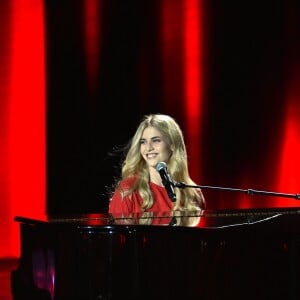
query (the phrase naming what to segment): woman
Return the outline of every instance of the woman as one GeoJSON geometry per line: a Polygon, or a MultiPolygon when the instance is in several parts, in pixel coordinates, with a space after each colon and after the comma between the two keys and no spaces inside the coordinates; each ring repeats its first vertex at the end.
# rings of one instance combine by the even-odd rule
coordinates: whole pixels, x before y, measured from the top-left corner
{"type": "Polygon", "coordinates": [[[165,162],[172,181],[181,182],[191,185],[195,184],[189,175],[187,159],[187,154],[182,131],[176,121],[172,117],[162,114],[151,114],[145,116],[139,125],[129,145],[129,149],[122,165],[122,177],[117,183],[109,204],[109,213],[121,213],[125,215],[135,213],[192,210],[199,210],[205,207],[205,203],[203,195],[199,188],[175,188],[176,197],[176,201],[173,202],[169,196],[165,187],[162,182],[162,178],[156,167],[161,162],[165,162]]]}

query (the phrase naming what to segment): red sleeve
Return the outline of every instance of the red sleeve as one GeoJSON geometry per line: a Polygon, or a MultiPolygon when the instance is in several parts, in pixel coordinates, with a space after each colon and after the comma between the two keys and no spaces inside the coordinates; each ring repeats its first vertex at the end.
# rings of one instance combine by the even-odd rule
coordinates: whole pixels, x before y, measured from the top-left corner
{"type": "Polygon", "coordinates": [[[110,201],[109,206],[109,213],[115,214],[119,214],[121,213],[126,215],[132,212],[132,204],[130,200],[126,197],[123,199],[119,190],[116,190],[113,195],[110,201]]]}
{"type": "MultiPolygon", "coordinates": [[[[135,197],[134,193],[130,195],[132,196],[126,195],[123,199],[120,191],[117,187],[110,201],[109,206],[109,213],[116,214],[120,214],[127,215],[133,212],[134,212],[135,202],[134,204],[135,197]]],[[[126,190],[131,187],[134,183],[136,179],[135,175],[132,177],[128,178],[120,182],[120,187],[122,190],[126,190]]]]}

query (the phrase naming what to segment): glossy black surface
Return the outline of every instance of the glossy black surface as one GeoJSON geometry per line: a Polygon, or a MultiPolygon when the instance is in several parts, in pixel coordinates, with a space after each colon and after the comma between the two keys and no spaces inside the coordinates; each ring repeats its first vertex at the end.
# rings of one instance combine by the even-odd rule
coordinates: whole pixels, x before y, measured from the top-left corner
{"type": "Polygon", "coordinates": [[[71,216],[46,216],[36,219],[21,217],[14,218],[20,223],[21,256],[18,268],[12,272],[11,282],[14,299],[129,299],[299,299],[300,275],[300,209],[269,209],[191,212],[176,216],[167,212],[153,215],[116,216],[101,214],[95,214],[71,216]]]}

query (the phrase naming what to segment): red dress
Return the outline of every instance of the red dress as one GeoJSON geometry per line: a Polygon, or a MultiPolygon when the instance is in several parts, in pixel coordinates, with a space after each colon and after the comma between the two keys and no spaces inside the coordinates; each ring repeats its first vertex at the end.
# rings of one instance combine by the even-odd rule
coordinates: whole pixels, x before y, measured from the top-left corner
{"type": "MultiPolygon", "coordinates": [[[[119,190],[116,190],[113,195],[110,202],[109,207],[109,213],[116,214],[122,214],[127,215],[133,213],[142,213],[140,207],[142,203],[142,199],[140,195],[137,191],[133,192],[130,196],[128,195],[122,199],[121,195],[119,190]]],[[[154,183],[150,182],[149,184],[154,198],[154,203],[152,207],[147,210],[147,212],[168,212],[172,210],[173,204],[170,199],[165,188],[154,183]]],[[[125,188],[131,185],[134,179],[126,179],[121,183],[121,187],[125,188]]]]}

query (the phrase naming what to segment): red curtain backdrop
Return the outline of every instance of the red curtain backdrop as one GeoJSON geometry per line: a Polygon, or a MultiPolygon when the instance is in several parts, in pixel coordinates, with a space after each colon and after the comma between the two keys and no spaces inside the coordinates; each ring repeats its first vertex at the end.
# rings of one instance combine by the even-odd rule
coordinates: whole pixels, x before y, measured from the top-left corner
{"type": "Polygon", "coordinates": [[[166,0],[161,2],[161,35],[163,74],[163,84],[164,99],[163,106],[166,112],[171,106],[173,111],[180,115],[183,111],[182,118],[185,131],[186,143],[191,164],[191,176],[200,182],[202,166],[201,163],[201,145],[197,141],[201,141],[201,127],[203,94],[203,53],[205,47],[203,37],[205,12],[203,6],[203,1],[196,0],[176,1],[166,0]]]}
{"type": "MultiPolygon", "coordinates": [[[[140,39],[139,43],[131,42],[130,47],[136,46],[137,59],[131,59],[138,62],[136,81],[136,94],[149,100],[137,104],[126,100],[129,107],[139,108],[141,114],[159,111],[173,115],[181,124],[185,132],[191,175],[198,184],[224,186],[234,184],[233,188],[253,188],[288,193],[300,193],[300,156],[300,108],[299,37],[298,4],[292,0],[281,2],[284,9],[278,24],[285,38],[282,44],[270,40],[271,46],[262,43],[264,53],[271,50],[270,55],[280,46],[284,57],[281,69],[273,64],[275,72],[271,73],[264,64],[258,72],[261,80],[260,88],[264,98],[263,107],[265,113],[258,124],[266,124],[265,133],[257,140],[252,136],[249,142],[245,136],[240,137],[244,144],[237,138],[234,142],[238,149],[228,148],[239,155],[239,166],[235,154],[227,153],[227,140],[231,141],[235,131],[243,132],[240,123],[234,124],[235,115],[231,113],[231,98],[240,93],[240,114],[251,109],[252,102],[243,104],[244,97],[249,91],[242,91],[239,85],[224,88],[221,83],[228,83],[225,72],[214,73],[219,68],[218,63],[231,66],[226,49],[239,52],[229,47],[233,40],[224,38],[226,13],[231,11],[226,1],[217,9],[210,0],[147,1],[149,10],[131,12],[133,17],[139,16],[138,20],[144,20],[144,14],[152,25],[143,27],[153,37],[149,43],[144,33],[137,30],[140,39]],[[220,119],[232,124],[228,131],[221,131],[220,119]],[[224,47],[225,51],[218,55],[219,48],[211,46],[213,42],[224,47]],[[279,69],[281,73],[281,81],[271,81],[279,69]],[[217,98],[227,91],[229,95],[222,102],[217,98]],[[146,95],[158,95],[162,101],[151,99],[146,95]],[[274,107],[274,95],[281,107],[274,107]],[[278,84],[284,93],[277,95],[278,84]],[[220,130],[212,136],[212,128],[220,130]],[[222,86],[225,91],[215,91],[222,86]],[[160,84],[159,89],[151,82],[160,84]],[[231,161],[222,162],[223,157],[231,161]],[[211,112],[208,107],[215,107],[211,112]],[[156,18],[152,19],[151,12],[156,18]]],[[[19,256],[19,227],[12,219],[17,215],[34,217],[46,212],[46,156],[47,152],[46,129],[46,99],[47,73],[45,60],[47,52],[45,30],[45,5],[43,0],[7,0],[0,3],[0,31],[1,35],[0,52],[0,92],[1,100],[0,114],[1,162],[0,183],[0,257],[19,256]]],[[[82,48],[85,84],[88,88],[88,108],[105,109],[101,105],[97,105],[100,79],[106,78],[102,67],[111,64],[106,59],[108,43],[119,39],[134,38],[128,30],[124,35],[120,31],[118,36],[109,37],[110,32],[116,33],[118,28],[112,26],[119,20],[112,20],[119,1],[76,0],[82,6],[82,14],[77,22],[82,22],[81,44],[71,44],[82,48]],[[104,28],[105,23],[114,28],[104,28]],[[103,9],[111,9],[110,14],[103,9]]],[[[256,199],[246,196],[235,198],[231,196],[230,202],[205,191],[209,208],[238,208],[298,206],[298,200],[283,198],[256,199]]],[[[101,119],[116,114],[119,105],[105,102],[112,111],[101,119]]],[[[254,118],[248,118],[252,122],[244,127],[247,135],[257,123],[254,118]]],[[[105,143],[108,139],[102,134],[110,129],[104,128],[96,137],[105,143]]],[[[120,130],[126,130],[126,123],[116,124],[120,130]]],[[[112,77],[122,81],[122,76],[112,73],[112,77]]],[[[89,122],[98,122],[97,112],[89,122]]],[[[123,87],[126,92],[128,83],[124,77],[123,87]]],[[[129,68],[126,63],[122,64],[118,61],[123,69],[129,68]]],[[[113,90],[120,88],[109,82],[113,90]]],[[[145,8],[140,1],[136,8],[145,8]]],[[[48,1],[52,9],[56,2],[48,1]]],[[[57,1],[57,10],[60,10],[60,1],[57,1]]],[[[121,45],[125,51],[127,46],[125,42],[121,45]]],[[[72,13],[72,3],[68,12],[72,13]]],[[[137,119],[134,115],[126,117],[137,119]]],[[[116,16],[122,16],[120,10],[116,16]]],[[[235,30],[241,24],[235,24],[235,30]]],[[[72,38],[76,40],[77,32],[72,38]]],[[[68,54],[74,50],[70,47],[68,54]]],[[[124,142],[115,140],[116,144],[124,142]]],[[[249,52],[250,60],[253,52],[249,52]]]]}
{"type": "Polygon", "coordinates": [[[97,88],[97,78],[99,71],[99,61],[101,53],[100,39],[101,28],[100,17],[101,1],[95,0],[85,0],[84,3],[84,38],[84,45],[86,61],[86,72],[88,80],[89,86],[89,92],[93,97],[97,88]]]}
{"type": "MultiPolygon", "coordinates": [[[[299,173],[300,167],[300,114],[300,48],[299,33],[299,24],[298,11],[299,5],[292,1],[288,7],[287,12],[286,35],[287,39],[286,43],[288,60],[287,61],[285,75],[285,92],[284,96],[285,102],[285,106],[282,112],[283,131],[282,142],[280,145],[280,152],[277,175],[278,174],[277,182],[279,190],[283,190],[293,194],[296,190],[299,194],[300,186],[300,177],[299,173]]],[[[294,201],[290,201],[287,205],[295,205],[294,201]]],[[[281,201],[278,199],[277,203],[281,201]]]]}
{"type": "Polygon", "coordinates": [[[1,173],[0,181],[1,185],[0,236],[0,257],[15,257],[19,255],[20,248],[19,239],[19,225],[12,220],[17,215],[27,215],[36,216],[45,212],[45,188],[46,184],[45,171],[45,156],[46,152],[45,131],[45,68],[43,6],[42,1],[38,0],[25,1],[21,0],[6,1],[6,6],[1,0],[1,28],[2,32],[1,55],[1,97],[1,173]]]}

